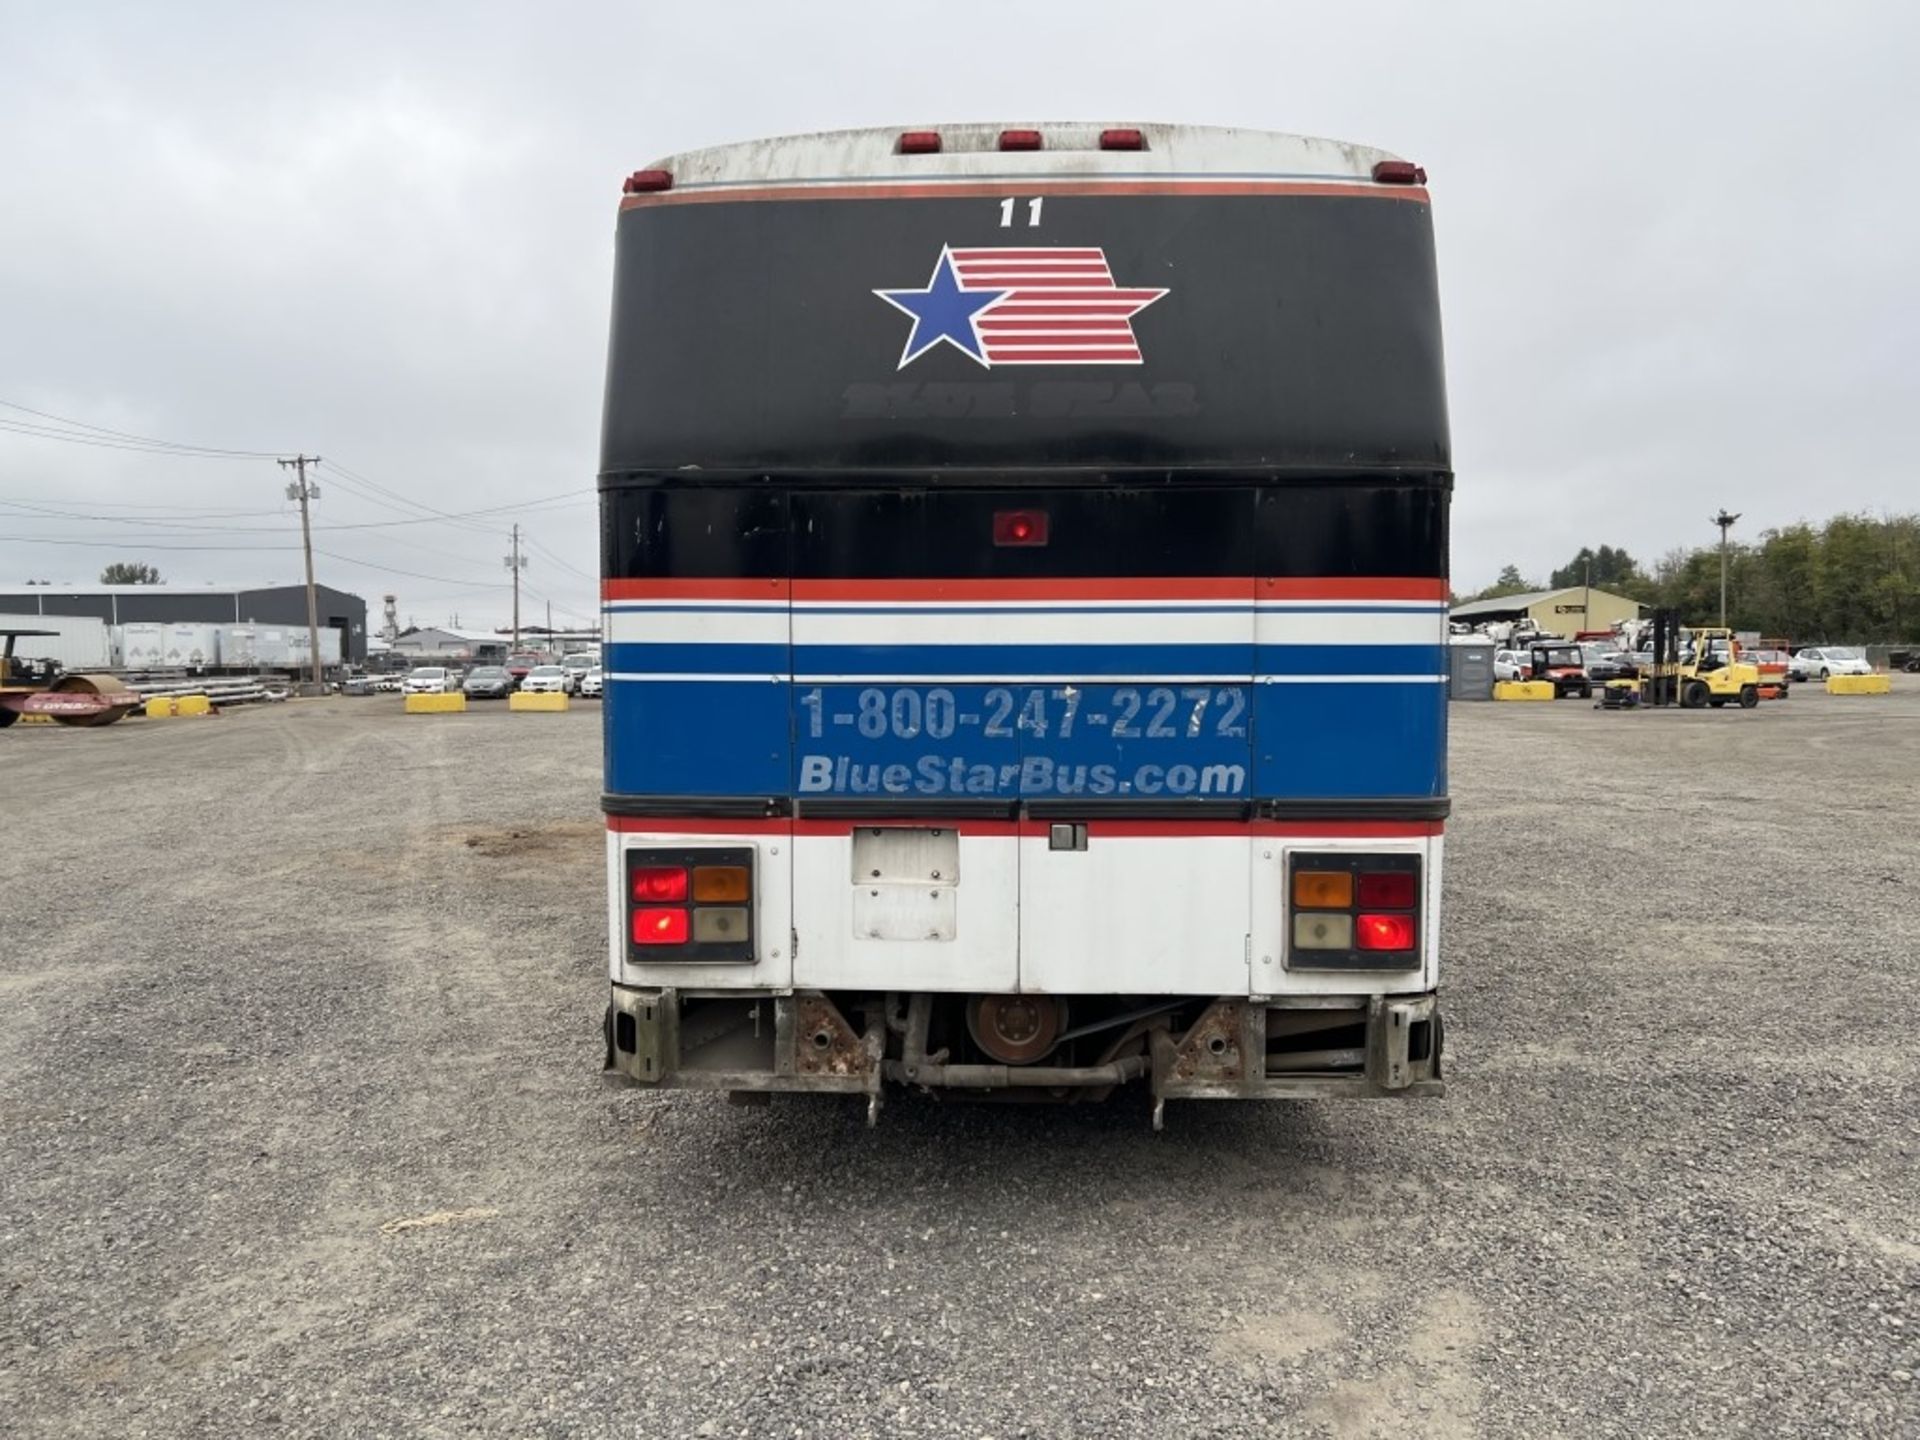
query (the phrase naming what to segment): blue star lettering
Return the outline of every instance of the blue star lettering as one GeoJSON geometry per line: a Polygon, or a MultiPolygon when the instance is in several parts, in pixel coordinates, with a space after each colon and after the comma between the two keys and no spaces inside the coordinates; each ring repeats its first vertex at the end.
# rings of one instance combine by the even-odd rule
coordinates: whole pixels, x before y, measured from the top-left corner
{"type": "Polygon", "coordinates": [[[990,368],[974,323],[976,315],[1006,295],[1006,290],[962,289],[954,269],[950,251],[944,249],[926,288],[918,290],[876,290],[872,293],[915,320],[897,368],[902,368],[944,340],[985,368],[990,368]]]}

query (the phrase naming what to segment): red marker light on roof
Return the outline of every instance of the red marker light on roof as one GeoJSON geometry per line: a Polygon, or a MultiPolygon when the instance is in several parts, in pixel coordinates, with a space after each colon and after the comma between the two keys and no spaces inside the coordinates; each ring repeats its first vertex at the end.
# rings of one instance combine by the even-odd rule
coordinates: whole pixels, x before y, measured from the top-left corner
{"type": "Polygon", "coordinates": [[[1409,161],[1389,160],[1376,163],[1372,169],[1372,178],[1376,183],[1409,185],[1426,183],[1427,175],[1423,168],[1409,161]]]}
{"type": "Polygon", "coordinates": [[[631,194],[666,191],[672,187],[672,172],[662,169],[634,171],[623,184],[623,193],[631,194]]]}
{"type": "Polygon", "coordinates": [[[1131,151],[1145,150],[1146,146],[1142,131],[1136,128],[1115,128],[1103,130],[1100,134],[1099,145],[1102,150],[1131,151]]]}
{"type": "Polygon", "coordinates": [[[1028,129],[1010,129],[999,132],[998,147],[1001,151],[1036,151],[1042,148],[1041,131],[1028,129]]]}
{"type": "Polygon", "coordinates": [[[931,130],[909,130],[901,133],[898,142],[897,153],[906,154],[920,154],[939,153],[942,149],[942,140],[939,132],[931,130]]]}
{"type": "Polygon", "coordinates": [[[1000,547],[1039,547],[1048,544],[1048,520],[1045,512],[1036,510],[998,511],[993,516],[993,544],[1000,547]]]}

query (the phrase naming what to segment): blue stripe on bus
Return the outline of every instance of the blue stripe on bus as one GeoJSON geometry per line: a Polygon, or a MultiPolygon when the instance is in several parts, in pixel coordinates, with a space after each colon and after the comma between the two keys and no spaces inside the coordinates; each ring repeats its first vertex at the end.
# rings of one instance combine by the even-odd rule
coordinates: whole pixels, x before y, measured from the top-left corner
{"type": "MultiPolygon", "coordinates": [[[[1037,739],[1024,733],[990,739],[977,724],[961,726],[946,739],[863,738],[857,727],[828,722],[817,739],[811,733],[812,710],[798,702],[815,688],[770,681],[754,684],[693,680],[609,680],[604,709],[607,789],[614,794],[687,796],[790,795],[802,793],[802,768],[811,756],[832,755],[866,768],[914,763],[924,756],[963,757],[996,767],[1041,754],[1062,766],[1114,765],[1123,776],[1140,764],[1204,766],[1234,761],[1245,766],[1247,798],[1283,799],[1337,796],[1440,796],[1445,794],[1446,687],[1429,683],[1340,683],[1256,685],[1249,692],[1250,735],[1229,743],[1208,724],[1205,740],[1119,738],[1084,721],[1072,739],[1037,739]]],[[[958,684],[950,688],[961,712],[985,711],[988,685],[958,684]]],[[[826,686],[828,711],[854,712],[861,686],[826,686]]],[[[1021,791],[1002,782],[989,793],[1011,798],[1021,791]]],[[[1026,689],[1014,683],[1017,701],[1026,689]]]]}
{"type": "Polygon", "coordinates": [[[911,675],[1046,675],[1142,678],[1201,675],[1245,679],[1257,675],[1292,676],[1386,675],[1429,676],[1445,673],[1445,648],[1439,645],[1267,645],[1233,644],[1103,645],[816,645],[620,643],[608,647],[606,668],[613,673],[667,675],[778,674],[870,676],[911,675]]]}

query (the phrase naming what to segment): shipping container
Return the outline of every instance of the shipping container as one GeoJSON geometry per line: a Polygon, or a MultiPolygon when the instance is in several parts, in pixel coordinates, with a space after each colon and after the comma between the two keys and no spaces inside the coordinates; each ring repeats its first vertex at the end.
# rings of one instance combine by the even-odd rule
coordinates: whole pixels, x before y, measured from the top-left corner
{"type": "Polygon", "coordinates": [[[164,667],[168,625],[156,622],[128,622],[115,627],[120,667],[131,670],[143,670],[164,667]]]}
{"type": "Polygon", "coordinates": [[[167,667],[194,670],[211,668],[219,664],[218,625],[197,623],[176,623],[165,626],[166,633],[163,662],[167,667]]]}
{"type": "Polygon", "coordinates": [[[98,618],[5,614],[0,616],[0,629],[54,631],[52,635],[20,637],[15,652],[22,659],[51,659],[69,671],[94,671],[108,669],[112,663],[111,638],[107,624],[98,618]]]}

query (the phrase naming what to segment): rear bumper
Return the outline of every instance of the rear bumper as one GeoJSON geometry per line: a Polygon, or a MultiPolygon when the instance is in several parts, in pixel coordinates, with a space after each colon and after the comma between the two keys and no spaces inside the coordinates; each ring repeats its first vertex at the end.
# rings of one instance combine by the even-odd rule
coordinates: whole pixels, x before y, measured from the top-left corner
{"type": "Polygon", "coordinates": [[[952,1062],[944,1051],[927,1053],[927,1018],[936,997],[925,995],[830,996],[816,991],[703,993],[614,986],[605,1017],[606,1070],[622,1081],[653,1087],[755,1092],[866,1094],[876,1102],[887,1082],[928,1090],[999,1091],[1072,1100],[1145,1080],[1154,1100],[1433,1097],[1441,1095],[1444,1033],[1436,994],[1285,999],[1197,998],[1142,1032],[1138,1047],[1097,1064],[1021,1066],[952,1062]]]}

